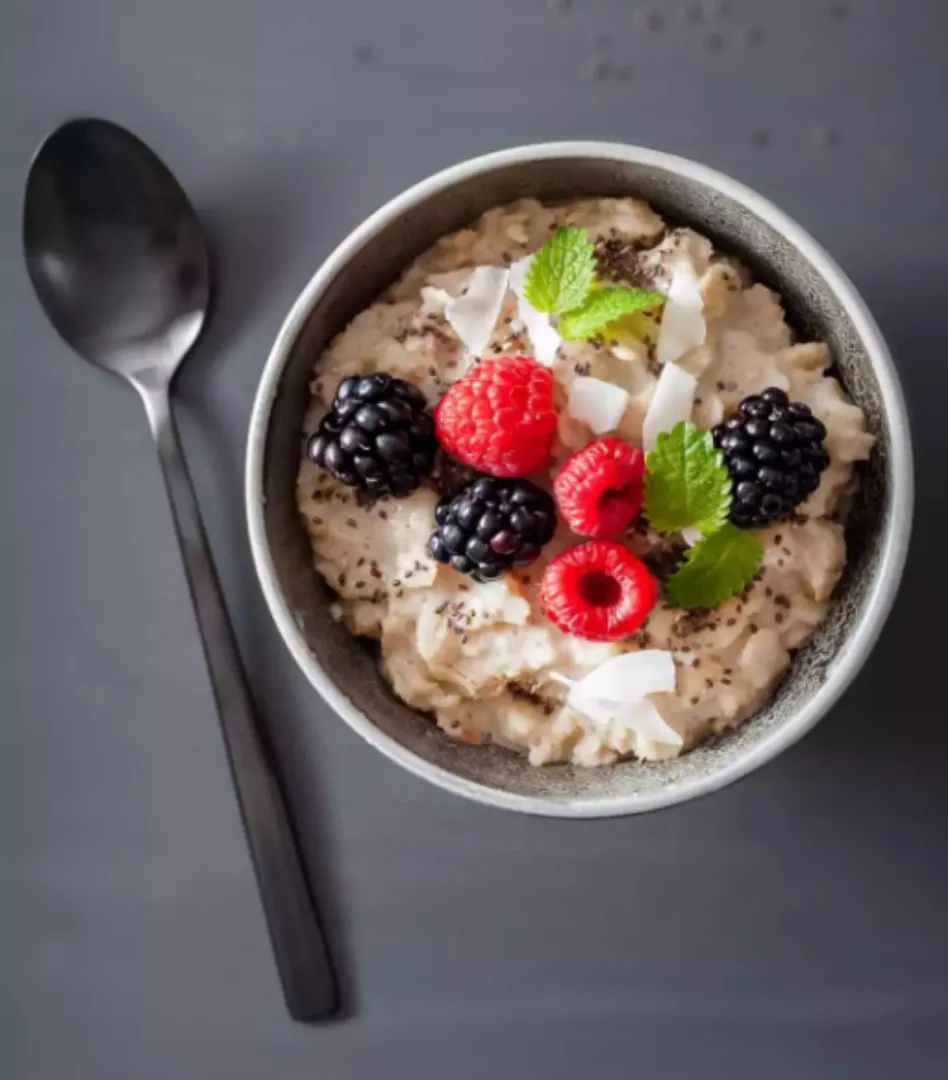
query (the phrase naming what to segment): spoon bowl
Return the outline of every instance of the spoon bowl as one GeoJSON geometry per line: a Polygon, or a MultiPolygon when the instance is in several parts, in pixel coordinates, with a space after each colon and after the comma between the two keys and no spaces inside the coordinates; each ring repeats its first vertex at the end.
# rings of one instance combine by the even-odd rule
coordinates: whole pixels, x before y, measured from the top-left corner
{"type": "Polygon", "coordinates": [[[85,359],[132,379],[144,367],[157,367],[169,379],[199,336],[210,302],[210,266],[203,231],[186,194],[166,166],[141,140],[113,123],[95,118],[65,123],[44,142],[33,161],[24,206],[24,244],[29,274],[45,312],[60,335],[85,359]]]}
{"type": "Polygon", "coordinates": [[[201,225],[182,188],[159,158],[138,138],[116,125],[98,118],[68,121],[50,135],[37,152],[28,177],[23,214],[24,249],[29,274],[45,313],[62,338],[87,360],[128,380],[141,395],[155,439],[241,811],[288,1009],[295,1020],[312,1021],[332,1015],[338,1006],[334,975],[277,776],[263,742],[171,412],[169,392],[173,376],[201,332],[210,303],[210,266],[201,225]]]}

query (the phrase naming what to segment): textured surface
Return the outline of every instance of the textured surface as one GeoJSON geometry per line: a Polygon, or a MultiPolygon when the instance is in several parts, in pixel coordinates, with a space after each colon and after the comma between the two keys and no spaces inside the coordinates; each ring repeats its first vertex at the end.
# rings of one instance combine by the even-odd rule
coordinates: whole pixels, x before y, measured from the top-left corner
{"type": "Polygon", "coordinates": [[[884,568],[881,554],[892,522],[888,419],[871,360],[845,306],[810,261],[776,229],[735,199],[662,168],[577,157],[534,161],[493,170],[447,186],[391,220],[345,263],[309,312],[288,355],[272,406],[263,475],[266,532],[283,598],[321,670],[357,709],[385,734],[429,764],[493,790],[559,801],[613,799],[670,789],[728,769],[793,721],[836,668],[836,657],[851,635],[884,568]],[[331,618],[328,591],[312,570],[312,555],[296,506],[295,489],[301,430],[313,360],[350,319],[353,281],[375,296],[390,284],[390,259],[405,265],[434,239],[461,226],[486,209],[509,202],[517,193],[548,201],[585,195],[630,195],[645,199],[671,224],[686,224],[712,236],[721,250],[738,255],[785,298],[793,325],[806,325],[807,336],[829,343],[844,383],[863,410],[878,442],[864,472],[865,483],[854,506],[847,569],[825,622],[798,656],[771,703],[752,722],[681,757],[650,765],[632,760],[601,770],[560,765],[537,770],[525,758],[495,747],[472,747],[447,738],[433,727],[433,721],[399,702],[379,675],[374,650],[354,641],[346,628],[331,618]]]}
{"type": "Polygon", "coordinates": [[[9,0],[0,7],[0,308],[6,343],[0,376],[4,649],[0,662],[5,837],[0,873],[5,941],[0,1072],[20,1080],[181,1080],[403,1077],[679,1077],[855,1080],[943,1076],[948,1068],[947,732],[942,687],[948,505],[944,481],[944,298],[948,291],[948,158],[938,105],[948,97],[948,8],[939,0],[729,0],[730,14],[690,20],[691,1],[655,0],[651,20],[630,0],[451,0],[247,0],[9,0]],[[862,290],[895,351],[913,410],[920,496],[912,558],[898,606],[867,669],[828,719],[774,765],[713,798],[637,820],[570,824],[515,817],[469,805],[408,777],[355,737],[316,699],[277,639],[252,578],[242,519],[240,480],[247,415],[265,355],[287,306],[330,247],[366,213],[416,178],[470,154],[527,140],[579,136],[633,140],[704,160],[757,186],[822,239],[862,290]],[[288,778],[309,859],[329,909],[356,1016],[331,1030],[294,1029],[282,1008],[146,426],[130,392],[72,359],[43,321],[18,255],[21,184],[30,153],[49,126],[72,113],[103,113],[145,136],[179,175],[213,232],[221,273],[216,319],[179,388],[178,414],[244,651],[288,778]]]}

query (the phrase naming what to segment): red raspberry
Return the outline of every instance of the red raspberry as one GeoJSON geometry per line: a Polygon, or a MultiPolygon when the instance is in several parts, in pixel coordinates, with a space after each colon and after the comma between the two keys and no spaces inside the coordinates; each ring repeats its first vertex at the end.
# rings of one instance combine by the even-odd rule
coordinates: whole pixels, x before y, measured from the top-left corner
{"type": "Polygon", "coordinates": [[[524,476],[544,467],[548,463],[550,442],[557,425],[557,415],[553,406],[553,379],[550,371],[529,357],[519,356],[483,360],[449,388],[434,410],[436,436],[441,446],[455,458],[482,471],[498,477],[524,476]]]}
{"type": "Polygon", "coordinates": [[[570,456],[558,472],[554,482],[554,495],[561,514],[571,529],[579,535],[601,538],[623,533],[639,513],[642,505],[645,458],[642,451],[615,437],[605,437],[597,440],[570,456]]]}
{"type": "Polygon", "coordinates": [[[656,580],[642,562],[626,548],[617,543],[598,540],[581,544],[566,551],[550,563],[543,577],[540,595],[547,617],[563,631],[585,640],[610,641],[626,637],[638,628],[656,602],[658,589],[656,580]]]}

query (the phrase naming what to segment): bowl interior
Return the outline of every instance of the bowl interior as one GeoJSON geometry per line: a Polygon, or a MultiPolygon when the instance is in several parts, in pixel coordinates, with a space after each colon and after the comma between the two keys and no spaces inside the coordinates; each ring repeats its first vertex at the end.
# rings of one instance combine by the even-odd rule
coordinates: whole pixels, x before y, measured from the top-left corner
{"type": "Polygon", "coordinates": [[[264,507],[266,536],[280,590],[313,659],[344,696],[382,732],[420,759],[457,777],[500,792],[556,802],[627,799],[631,811],[639,797],[728,770],[796,718],[829,676],[849,631],[858,620],[879,573],[891,499],[889,467],[890,432],[880,385],[854,323],[830,284],[785,236],[739,201],[709,185],[657,164],[588,157],[549,158],[495,167],[430,193],[371,235],[336,274],[316,301],[289,351],[271,408],[264,455],[264,507]],[[415,256],[442,235],[473,221],[488,208],[526,196],[551,201],[598,195],[630,195],[645,199],[671,223],[691,225],[711,238],[719,248],[739,256],[761,280],[780,292],[799,334],[825,340],[833,351],[842,382],[865,412],[878,440],[848,527],[849,562],[826,622],[799,654],[771,703],[749,723],[668,763],[623,762],[608,768],[585,769],[562,765],[532,768],[523,757],[496,747],[471,748],[442,734],[428,718],[396,701],[379,674],[373,649],[357,641],[328,615],[331,595],[313,569],[308,542],[296,511],[294,488],[301,445],[301,429],[313,364],[330,339],[382,292],[415,256]]]}

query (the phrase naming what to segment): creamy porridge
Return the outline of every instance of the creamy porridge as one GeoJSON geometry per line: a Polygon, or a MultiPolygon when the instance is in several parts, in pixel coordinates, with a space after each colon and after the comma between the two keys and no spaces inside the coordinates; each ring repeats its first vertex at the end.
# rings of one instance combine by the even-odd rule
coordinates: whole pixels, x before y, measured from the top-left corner
{"type": "MultiPolygon", "coordinates": [[[[338,596],[334,609],[352,633],[379,641],[381,670],[399,699],[431,715],[446,734],[476,744],[489,740],[525,753],[536,766],[559,760],[598,766],[631,755],[652,760],[676,755],[751,716],[770,695],[796,650],[821,622],[846,558],[842,523],[855,488],[854,467],[873,447],[863,415],[828,372],[832,357],[823,343],[795,341],[777,296],[693,230],[671,229],[643,202],[602,197],[549,207],[528,199],[487,212],[476,225],[445,237],[415,262],[387,294],[354,319],[317,361],[305,433],[314,435],[346,378],[383,372],[416,386],[432,409],[453,385],[495,358],[530,357],[551,374],[555,425],[543,467],[529,471],[530,481],[547,493],[570,455],[603,438],[637,450],[655,446],[654,426],[664,430],[655,388],[683,380],[689,424],[708,432],[734,416],[740,404],[768,389],[770,402],[795,404],[804,430],[811,412],[829,460],[820,467],[818,487],[778,521],[760,526],[731,514],[763,547],[758,570],[738,593],[710,607],[674,607],[662,580],[703,537],[700,527],[660,534],[642,513],[609,541],[640,557],[657,581],[659,596],[635,630],[614,640],[592,640],[560,628],[542,586],[552,562],[596,534],[577,535],[553,509],[548,543],[537,533],[538,556],[485,581],[435,559],[429,546],[440,497],[449,498],[475,475],[440,452],[437,465],[417,453],[402,495],[375,498],[303,456],[296,497],[312,543],[315,567],[338,596]],[[645,289],[664,298],[664,308],[629,314],[581,340],[566,339],[568,315],[558,321],[524,302],[525,261],[567,225],[583,231],[595,249],[597,284],[645,289]],[[603,708],[569,689],[616,657],[640,652],[660,681],[646,684],[652,717],[643,721],[641,708],[603,708]]],[[[541,520],[552,501],[527,506],[541,520]]],[[[403,414],[425,404],[404,398],[403,414]]]]}

